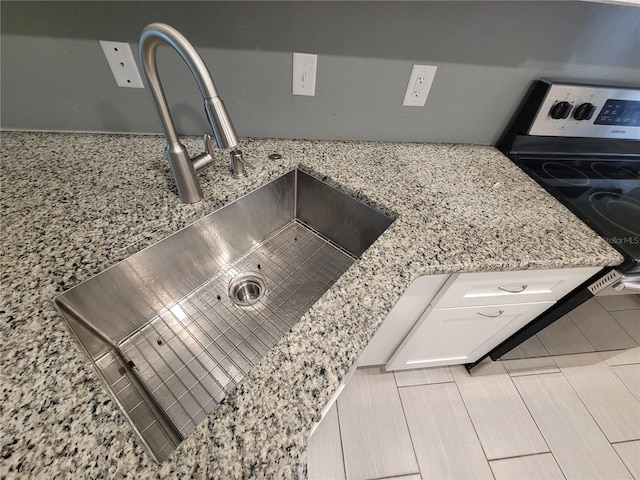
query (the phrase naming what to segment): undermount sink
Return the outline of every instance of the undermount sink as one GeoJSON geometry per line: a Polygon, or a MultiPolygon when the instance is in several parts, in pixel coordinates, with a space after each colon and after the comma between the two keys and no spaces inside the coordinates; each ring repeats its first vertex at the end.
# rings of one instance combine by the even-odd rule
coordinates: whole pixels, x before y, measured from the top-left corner
{"type": "Polygon", "coordinates": [[[150,247],[143,250],[57,297],[55,302],[66,322],[97,369],[113,397],[144,444],[158,461],[163,461],[228,394],[391,223],[392,219],[303,172],[294,170],[214,212],[150,247]]]}

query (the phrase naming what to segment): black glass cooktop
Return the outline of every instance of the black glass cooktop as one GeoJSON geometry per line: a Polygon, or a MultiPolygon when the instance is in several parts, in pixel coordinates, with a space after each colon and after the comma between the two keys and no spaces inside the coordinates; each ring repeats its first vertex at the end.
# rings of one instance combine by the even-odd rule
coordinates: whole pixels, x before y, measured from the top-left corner
{"type": "Polygon", "coordinates": [[[585,159],[565,158],[558,159],[529,157],[513,159],[516,163],[554,196],[561,201],[594,230],[606,239],[634,264],[633,271],[640,266],[640,160],[600,158],[585,159]]]}

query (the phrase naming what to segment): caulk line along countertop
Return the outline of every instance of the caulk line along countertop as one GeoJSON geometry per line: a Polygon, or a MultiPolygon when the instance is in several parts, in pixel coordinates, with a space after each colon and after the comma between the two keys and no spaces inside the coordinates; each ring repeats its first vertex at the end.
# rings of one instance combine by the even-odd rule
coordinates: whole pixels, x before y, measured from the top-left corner
{"type": "MultiPolygon", "coordinates": [[[[163,152],[164,138],[155,136],[5,132],[1,133],[2,203],[2,312],[0,352],[2,381],[0,474],[10,477],[75,478],[297,478],[305,476],[307,438],[311,424],[411,281],[424,274],[617,265],[622,257],[492,146],[473,145],[244,139],[241,146],[248,161],[256,166],[245,179],[232,180],[222,151],[219,163],[201,177],[206,200],[192,205],[180,204],[163,152]],[[243,381],[221,406],[182,443],[167,462],[159,465],[145,452],[54,308],[52,297],[295,167],[299,168],[396,218],[393,224],[331,288],[243,381]],[[281,153],[281,160],[269,161],[268,154],[281,153]]],[[[202,150],[199,137],[184,140],[192,156],[202,150]]]]}

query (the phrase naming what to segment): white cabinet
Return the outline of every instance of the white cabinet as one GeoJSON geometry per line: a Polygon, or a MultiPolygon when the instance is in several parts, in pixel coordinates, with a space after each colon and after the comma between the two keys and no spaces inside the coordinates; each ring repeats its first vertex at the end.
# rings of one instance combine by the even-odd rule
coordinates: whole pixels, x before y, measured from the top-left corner
{"type": "Polygon", "coordinates": [[[508,337],[531,320],[554,304],[554,302],[541,302],[539,303],[513,304],[437,309],[430,307],[424,313],[387,365],[387,369],[392,370],[456,364],[473,362],[494,346],[492,340],[496,339],[496,345],[503,339],[508,337]]]}
{"type": "MultiPolygon", "coordinates": [[[[586,268],[501,272],[464,273],[451,275],[443,282],[433,282],[432,287],[440,286],[437,292],[430,291],[425,298],[419,299],[415,290],[410,297],[416,306],[413,310],[422,312],[417,320],[413,314],[401,321],[395,318],[394,325],[404,327],[404,333],[395,328],[393,341],[383,345],[387,330],[386,321],[374,339],[376,343],[375,348],[380,354],[367,356],[368,364],[385,363],[387,370],[392,370],[474,362],[553,305],[558,300],[597,273],[600,267],[586,268]],[[398,337],[403,339],[398,347],[398,337]],[[379,335],[385,329],[385,335],[379,335]],[[391,351],[395,352],[389,357],[391,351]]],[[[390,314],[387,321],[395,315],[390,314]]],[[[369,352],[368,346],[364,354],[369,352]]]]}
{"type": "Polygon", "coordinates": [[[358,362],[358,366],[377,365],[386,364],[411,329],[449,277],[449,275],[436,275],[432,276],[422,276],[413,281],[391,311],[362,354],[358,362]]]}
{"type": "Polygon", "coordinates": [[[463,273],[451,275],[446,284],[438,293],[432,303],[440,308],[451,308],[467,306],[514,303],[526,303],[556,301],[571,291],[578,285],[597,273],[601,268],[594,268],[557,269],[549,270],[497,272],[463,273]]]}

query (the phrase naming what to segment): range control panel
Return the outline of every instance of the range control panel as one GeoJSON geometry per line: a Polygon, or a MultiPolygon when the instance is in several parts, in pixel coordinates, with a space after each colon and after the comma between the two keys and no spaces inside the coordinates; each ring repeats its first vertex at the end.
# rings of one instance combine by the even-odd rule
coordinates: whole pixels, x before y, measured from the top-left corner
{"type": "Polygon", "coordinates": [[[629,139],[640,140],[640,89],[544,82],[548,84],[548,91],[529,130],[529,135],[550,136],[629,139]]]}

